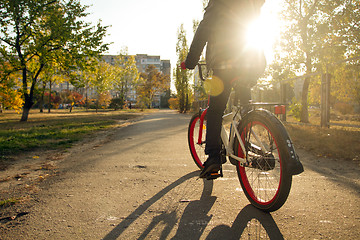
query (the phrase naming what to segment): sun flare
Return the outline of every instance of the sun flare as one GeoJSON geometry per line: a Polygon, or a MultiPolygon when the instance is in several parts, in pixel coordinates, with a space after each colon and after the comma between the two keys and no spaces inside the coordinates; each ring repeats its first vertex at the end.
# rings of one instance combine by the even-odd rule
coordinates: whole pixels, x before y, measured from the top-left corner
{"type": "Polygon", "coordinates": [[[254,21],[248,25],[247,39],[247,43],[249,47],[261,49],[265,51],[266,56],[268,60],[272,58],[273,52],[273,45],[278,38],[280,33],[279,31],[280,27],[280,22],[277,16],[276,11],[273,6],[265,4],[262,9],[261,15],[254,21]]]}

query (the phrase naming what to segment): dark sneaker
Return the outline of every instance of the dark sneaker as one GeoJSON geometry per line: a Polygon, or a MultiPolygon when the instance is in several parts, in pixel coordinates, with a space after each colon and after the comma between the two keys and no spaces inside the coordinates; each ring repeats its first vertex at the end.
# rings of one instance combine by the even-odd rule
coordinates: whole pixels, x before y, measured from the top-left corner
{"type": "Polygon", "coordinates": [[[204,164],[204,168],[200,174],[200,178],[207,178],[207,176],[212,174],[213,173],[217,173],[221,168],[221,161],[220,156],[215,156],[217,157],[210,157],[206,160],[204,164]]]}

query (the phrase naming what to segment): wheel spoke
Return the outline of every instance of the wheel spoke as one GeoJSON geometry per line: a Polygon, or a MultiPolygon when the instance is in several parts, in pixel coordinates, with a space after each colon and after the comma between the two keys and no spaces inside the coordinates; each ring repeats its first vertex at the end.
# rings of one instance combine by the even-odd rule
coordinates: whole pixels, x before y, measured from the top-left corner
{"type": "Polygon", "coordinates": [[[270,131],[263,125],[255,122],[252,122],[247,125],[243,132],[245,132],[246,154],[248,161],[253,164],[252,167],[246,167],[245,171],[248,183],[248,187],[251,191],[256,201],[265,203],[271,201],[274,197],[276,195],[280,180],[280,174],[279,176],[280,169],[279,162],[280,162],[278,150],[276,143],[270,131]],[[261,166],[258,162],[258,167],[255,167],[256,164],[252,161],[262,161],[261,166]],[[259,156],[257,157],[250,157],[249,152],[252,152],[251,156],[259,156]]]}

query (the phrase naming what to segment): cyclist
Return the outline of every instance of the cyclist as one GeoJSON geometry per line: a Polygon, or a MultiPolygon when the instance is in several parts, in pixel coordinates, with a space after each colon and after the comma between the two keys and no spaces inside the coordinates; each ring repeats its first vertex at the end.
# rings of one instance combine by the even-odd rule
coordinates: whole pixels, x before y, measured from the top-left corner
{"type": "Polygon", "coordinates": [[[185,61],[180,65],[184,69],[194,69],[198,62],[204,47],[207,43],[206,56],[206,62],[208,67],[213,70],[213,77],[221,80],[223,84],[223,89],[220,94],[211,96],[207,113],[207,124],[205,154],[209,156],[204,164],[204,168],[200,174],[200,178],[206,178],[209,174],[219,172],[222,163],[220,158],[221,144],[220,137],[222,121],[222,117],[231,89],[233,83],[237,82],[237,95],[241,103],[248,103],[251,98],[250,92],[250,88],[255,85],[257,80],[264,71],[266,64],[263,52],[247,46],[246,34],[248,24],[259,16],[261,8],[265,0],[210,0],[205,10],[204,16],[198,27],[193,39],[189,52],[185,61]]]}

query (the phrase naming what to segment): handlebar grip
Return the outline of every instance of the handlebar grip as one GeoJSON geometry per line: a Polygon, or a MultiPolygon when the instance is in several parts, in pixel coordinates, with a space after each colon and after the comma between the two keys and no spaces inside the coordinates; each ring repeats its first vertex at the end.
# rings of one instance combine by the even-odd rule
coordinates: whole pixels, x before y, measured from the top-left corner
{"type": "Polygon", "coordinates": [[[202,63],[198,63],[197,65],[198,67],[200,79],[203,81],[205,81],[205,78],[204,78],[202,70],[203,70],[202,67],[202,66],[206,66],[206,64],[202,63]]]}
{"type": "Polygon", "coordinates": [[[185,62],[181,62],[181,63],[180,67],[184,70],[186,70],[186,67],[185,62]]]}

